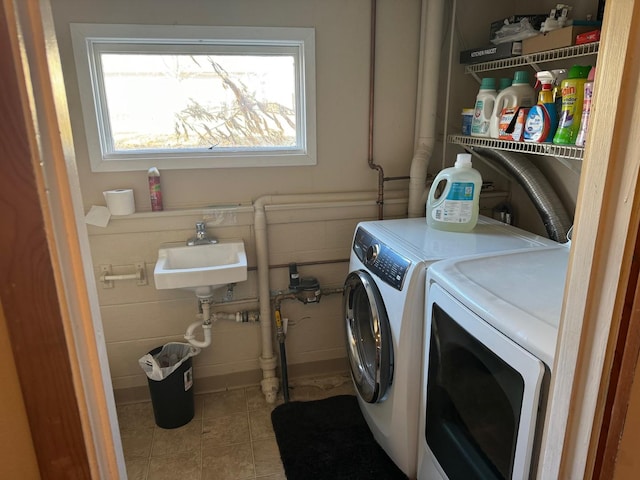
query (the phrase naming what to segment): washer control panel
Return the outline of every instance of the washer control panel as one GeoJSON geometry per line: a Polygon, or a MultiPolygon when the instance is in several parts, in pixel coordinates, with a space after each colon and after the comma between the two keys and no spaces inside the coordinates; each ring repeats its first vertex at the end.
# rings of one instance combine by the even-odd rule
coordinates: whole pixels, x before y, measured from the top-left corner
{"type": "Polygon", "coordinates": [[[408,269],[411,265],[411,261],[402,256],[389,247],[385,244],[381,242],[361,227],[359,227],[356,232],[353,245],[353,250],[360,261],[367,267],[369,271],[394,288],[401,292],[408,269]]]}

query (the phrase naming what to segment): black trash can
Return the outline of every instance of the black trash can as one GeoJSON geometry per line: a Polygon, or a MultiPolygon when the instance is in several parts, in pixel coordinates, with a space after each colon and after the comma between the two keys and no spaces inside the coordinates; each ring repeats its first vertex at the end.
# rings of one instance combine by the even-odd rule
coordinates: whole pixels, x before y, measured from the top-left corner
{"type": "MultiPolygon", "coordinates": [[[[177,428],[190,422],[194,416],[194,403],[192,358],[190,356],[175,370],[161,380],[154,380],[147,377],[156,425],[162,428],[169,429],[177,428]]],[[[160,353],[163,347],[157,347],[148,353],[153,356],[160,353]]]]}

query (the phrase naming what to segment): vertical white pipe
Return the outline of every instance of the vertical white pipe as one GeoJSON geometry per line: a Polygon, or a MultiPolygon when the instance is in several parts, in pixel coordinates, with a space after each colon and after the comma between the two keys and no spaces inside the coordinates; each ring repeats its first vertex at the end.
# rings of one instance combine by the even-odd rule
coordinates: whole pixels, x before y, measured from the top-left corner
{"type": "Polygon", "coordinates": [[[436,136],[436,117],[438,102],[438,86],[440,69],[441,51],[444,17],[444,0],[423,0],[422,6],[420,55],[421,65],[419,74],[418,115],[416,121],[416,134],[415,151],[410,170],[408,217],[423,217],[425,207],[424,200],[425,186],[429,161],[433,152],[436,136]]]}
{"type": "Polygon", "coordinates": [[[261,389],[268,403],[274,403],[280,385],[275,373],[277,363],[273,353],[270,299],[270,290],[268,260],[268,242],[265,206],[272,202],[272,197],[268,195],[258,198],[254,203],[254,224],[256,247],[258,285],[260,316],[260,322],[262,338],[262,354],[258,361],[263,372],[263,378],[261,382],[261,389]]]}

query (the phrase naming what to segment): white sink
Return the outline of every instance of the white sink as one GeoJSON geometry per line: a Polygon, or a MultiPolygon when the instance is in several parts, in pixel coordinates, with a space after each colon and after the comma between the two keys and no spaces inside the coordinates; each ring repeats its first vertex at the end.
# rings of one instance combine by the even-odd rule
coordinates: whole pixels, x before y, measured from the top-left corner
{"type": "Polygon", "coordinates": [[[186,289],[198,291],[207,290],[247,279],[247,260],[243,240],[203,245],[159,248],[157,261],[154,271],[155,285],[157,289],[186,289]]]}

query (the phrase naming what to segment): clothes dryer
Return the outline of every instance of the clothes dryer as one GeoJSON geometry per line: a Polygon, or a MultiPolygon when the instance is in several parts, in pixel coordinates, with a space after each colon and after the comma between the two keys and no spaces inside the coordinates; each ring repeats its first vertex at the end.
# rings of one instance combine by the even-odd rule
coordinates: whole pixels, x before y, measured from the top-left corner
{"type": "Polygon", "coordinates": [[[485,217],[481,217],[471,233],[446,232],[428,228],[424,218],[364,222],[357,225],[353,240],[349,269],[343,296],[343,307],[346,330],[347,351],[353,380],[362,412],[376,440],[402,471],[411,478],[416,477],[419,409],[426,268],[439,260],[475,254],[558,246],[555,242],[485,217]]]}
{"type": "Polygon", "coordinates": [[[551,377],[569,255],[569,245],[444,261],[430,267],[427,274],[426,325],[424,332],[425,353],[423,360],[418,452],[418,476],[419,480],[456,479],[472,480],[525,479],[534,478],[549,381],[551,377]]]}

